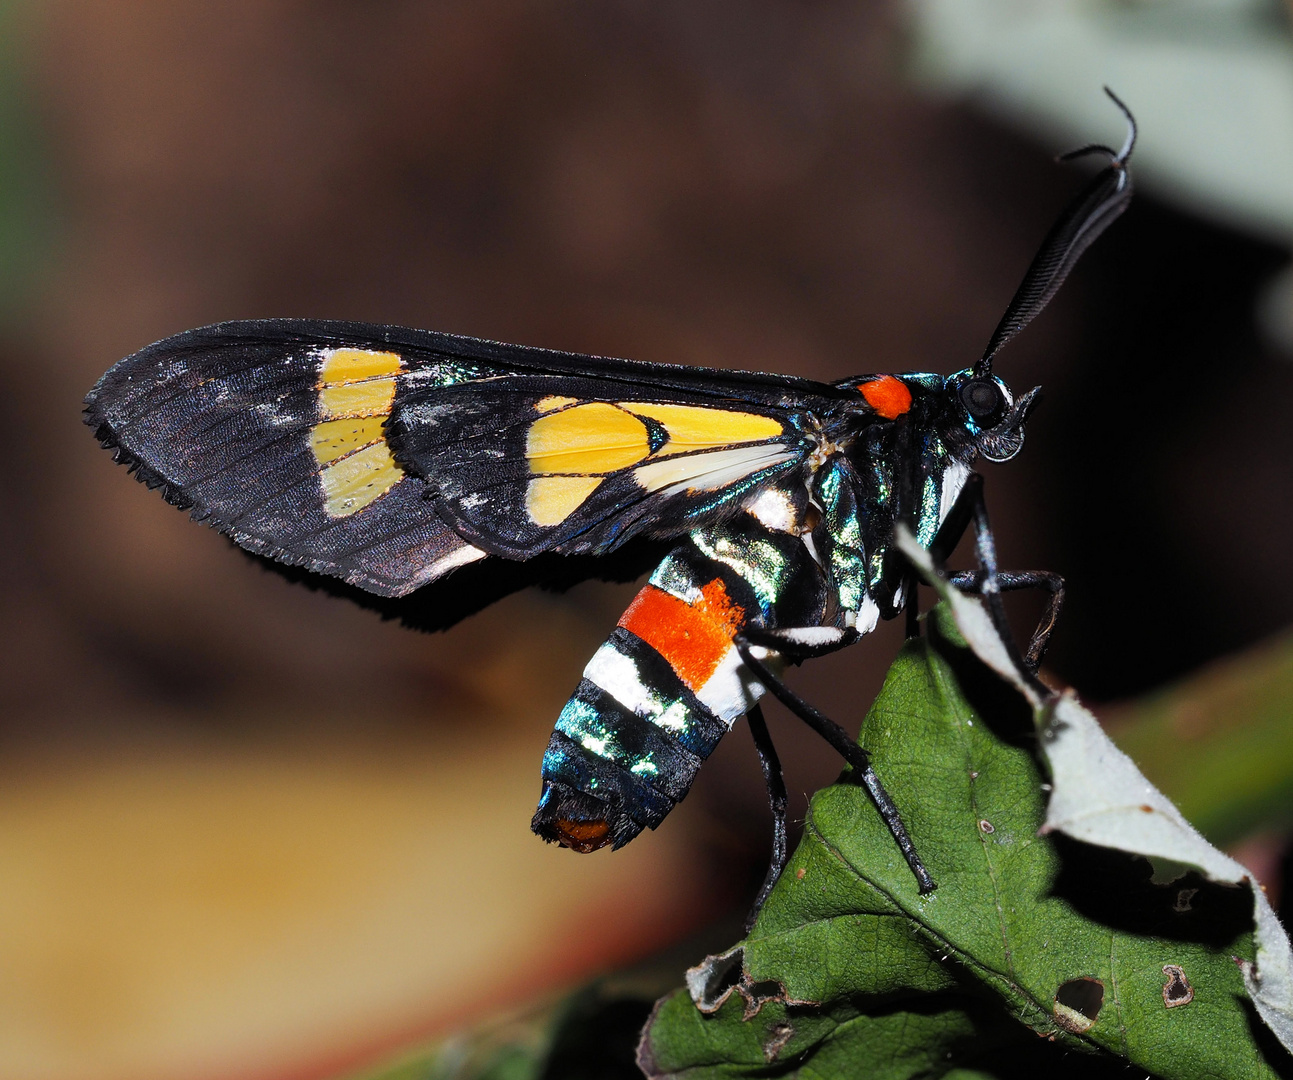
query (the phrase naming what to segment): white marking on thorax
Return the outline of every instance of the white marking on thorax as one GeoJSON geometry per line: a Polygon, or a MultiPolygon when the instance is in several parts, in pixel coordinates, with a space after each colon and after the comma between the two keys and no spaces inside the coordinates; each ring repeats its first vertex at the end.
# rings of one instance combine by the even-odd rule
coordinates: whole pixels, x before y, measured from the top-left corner
{"type": "Polygon", "coordinates": [[[963,487],[970,473],[970,465],[957,461],[951,461],[943,473],[940,499],[939,518],[940,522],[946,519],[955,501],[963,487]]]}
{"type": "Polygon", "coordinates": [[[810,532],[804,532],[800,538],[813,561],[821,568],[823,565],[822,560],[817,550],[810,532]]]}
{"type": "Polygon", "coordinates": [[[745,509],[751,514],[766,528],[773,531],[792,533],[798,530],[796,508],[788,495],[775,487],[768,487],[759,492],[755,497],[746,504],[745,509]]]}
{"type": "Polygon", "coordinates": [[[810,472],[815,472],[832,457],[842,452],[842,447],[837,443],[827,439],[819,434],[815,445],[809,456],[807,464],[810,472]]]}

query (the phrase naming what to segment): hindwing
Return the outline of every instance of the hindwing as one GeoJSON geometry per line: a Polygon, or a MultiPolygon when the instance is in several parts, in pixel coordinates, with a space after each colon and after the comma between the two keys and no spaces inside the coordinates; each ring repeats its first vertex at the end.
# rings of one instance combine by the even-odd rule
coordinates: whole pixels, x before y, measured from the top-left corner
{"type": "Polygon", "coordinates": [[[732,505],[744,491],[803,464],[807,443],[794,413],[757,403],[724,401],[612,380],[563,375],[523,375],[409,393],[398,401],[388,428],[396,459],[432,485],[440,513],[459,533],[490,552],[521,558],[542,550],[576,553],[608,551],[634,535],[672,536],[732,505]]]}

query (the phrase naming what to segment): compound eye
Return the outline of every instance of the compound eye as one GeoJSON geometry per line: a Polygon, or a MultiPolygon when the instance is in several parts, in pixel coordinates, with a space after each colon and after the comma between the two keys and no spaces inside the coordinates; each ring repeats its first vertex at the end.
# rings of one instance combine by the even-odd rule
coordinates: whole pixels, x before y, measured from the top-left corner
{"type": "Polygon", "coordinates": [[[970,379],[959,388],[960,401],[967,412],[981,428],[992,428],[1000,422],[1006,411],[1006,399],[1000,388],[994,381],[987,379],[970,379]]]}

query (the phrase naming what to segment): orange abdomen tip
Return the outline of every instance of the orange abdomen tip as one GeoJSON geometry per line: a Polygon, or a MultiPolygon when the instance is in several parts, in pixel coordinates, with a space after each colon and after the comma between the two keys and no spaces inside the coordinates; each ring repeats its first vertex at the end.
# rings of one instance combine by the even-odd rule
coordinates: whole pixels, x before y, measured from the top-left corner
{"type": "Polygon", "coordinates": [[[604,820],[579,820],[559,819],[552,824],[559,844],[580,853],[590,853],[608,844],[611,840],[609,823],[604,820]]]}
{"type": "Polygon", "coordinates": [[[867,402],[880,417],[892,420],[905,413],[911,408],[912,398],[910,390],[900,379],[890,375],[885,375],[864,383],[859,384],[857,388],[867,402]]]}

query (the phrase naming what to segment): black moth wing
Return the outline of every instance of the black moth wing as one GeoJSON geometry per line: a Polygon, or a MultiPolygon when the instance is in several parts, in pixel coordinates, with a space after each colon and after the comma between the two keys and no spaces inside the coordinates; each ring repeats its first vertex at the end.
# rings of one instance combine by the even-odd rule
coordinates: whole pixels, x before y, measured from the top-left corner
{"type": "MultiPolygon", "coordinates": [[[[789,411],[816,397],[839,399],[840,391],[804,380],[594,358],[396,327],[309,320],[228,322],[192,330],[151,345],[113,366],[86,398],[86,420],[102,443],[168,499],[256,554],[337,578],[381,596],[399,597],[487,554],[440,514],[453,500],[439,499],[420,454],[397,462],[386,439],[389,415],[446,387],[486,389],[518,379],[613,381],[668,400],[736,400],[789,411]]],[[[554,545],[542,543],[506,553],[521,557],[554,545]]],[[[461,472],[462,451],[451,457],[461,472]]]]}
{"type": "MultiPolygon", "coordinates": [[[[321,388],[325,363],[341,349],[380,355],[389,351],[384,328],[278,320],[221,324],[180,333],[149,346],[116,364],[86,397],[86,420],[102,443],[166,499],[223,532],[248,551],[287,564],[333,576],[380,596],[404,595],[472,554],[468,545],[428,511],[425,484],[382,462],[382,430],[394,381],[373,364],[375,375],[341,386],[369,390],[369,400],[330,416],[321,388]],[[362,490],[365,472],[371,486],[349,513],[329,513],[323,478],[334,475],[326,463],[328,426],[349,428],[350,449],[364,457],[349,466],[362,490]],[[365,494],[379,495],[366,505],[357,506],[365,494]]],[[[347,450],[346,432],[333,432],[333,450],[347,450]]]]}

